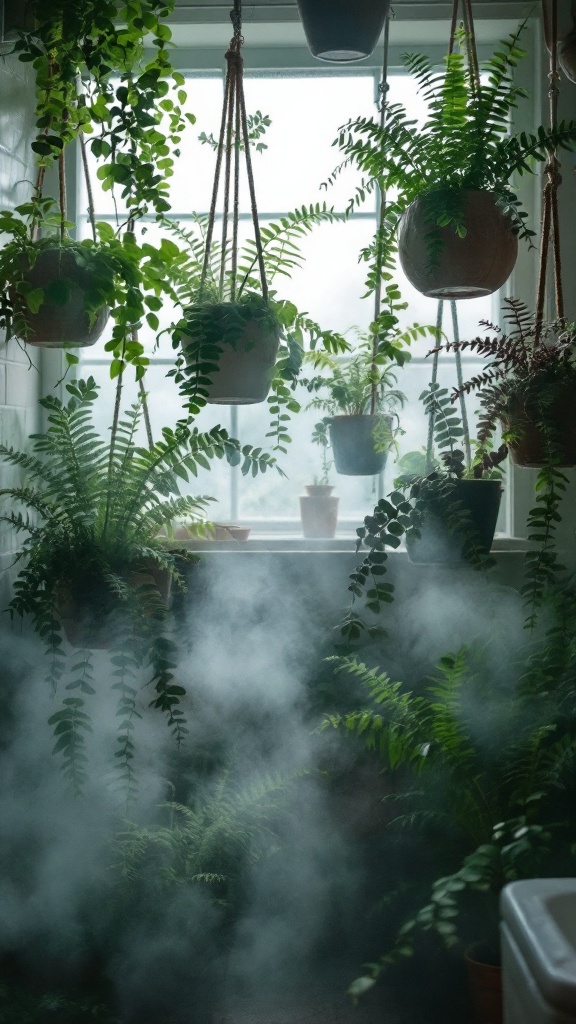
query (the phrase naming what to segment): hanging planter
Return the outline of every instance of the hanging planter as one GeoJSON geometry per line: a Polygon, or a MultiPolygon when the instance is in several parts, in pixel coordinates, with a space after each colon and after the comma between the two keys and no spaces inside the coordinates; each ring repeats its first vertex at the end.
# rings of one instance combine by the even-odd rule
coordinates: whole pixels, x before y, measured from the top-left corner
{"type": "Polygon", "coordinates": [[[472,553],[486,556],[490,552],[496,527],[503,490],[499,480],[483,479],[449,479],[440,477],[436,480],[424,480],[419,499],[419,537],[409,533],[407,537],[407,548],[410,561],[417,564],[453,564],[469,558],[472,553]]]}
{"type": "Polygon", "coordinates": [[[303,537],[309,539],[329,539],[335,536],[337,525],[339,498],[332,495],[333,485],[306,485],[306,494],[299,497],[303,537]]]}
{"type": "Polygon", "coordinates": [[[392,436],[392,418],[375,415],[364,415],[350,415],[334,416],[328,419],[331,446],[333,451],[336,472],[342,475],[363,476],[377,475],[384,470],[387,457],[387,450],[377,450],[379,435],[392,436]]]}
{"type": "Polygon", "coordinates": [[[309,48],[313,56],[326,61],[341,63],[358,60],[368,56],[372,53],[378,41],[390,8],[390,0],[318,0],[297,0],[299,12],[309,48]]]}
{"type": "MultiPolygon", "coordinates": [[[[95,576],[84,578],[73,585],[59,584],[55,593],[56,608],[65,635],[71,646],[86,649],[112,649],[118,641],[125,642],[127,634],[133,633],[136,641],[134,609],[116,595],[104,579],[95,576]]],[[[147,619],[165,613],[169,605],[172,577],[168,571],[148,560],[126,573],[125,582],[130,589],[143,595],[143,600],[138,603],[143,614],[147,619]]]]}
{"type": "Polygon", "coordinates": [[[236,303],[215,303],[186,309],[187,333],[182,342],[188,369],[195,373],[197,386],[203,390],[207,403],[238,405],[264,402],[271,386],[280,340],[280,328],[269,305],[258,296],[249,295],[236,303]]]}
{"type": "Polygon", "coordinates": [[[89,294],[93,287],[94,277],[98,272],[98,253],[71,244],[60,246],[55,241],[53,245],[45,246],[37,252],[33,266],[23,268],[18,283],[10,287],[10,297],[15,310],[14,331],[25,343],[45,347],[87,347],[93,345],[102,334],[108,320],[109,310],[105,303],[92,307],[89,294]],[[37,309],[30,309],[26,300],[31,293],[42,297],[37,309]]]}
{"type": "Polygon", "coordinates": [[[473,298],[489,295],[500,288],[510,276],[517,258],[518,240],[511,221],[494,194],[482,190],[467,190],[462,193],[462,218],[465,225],[465,234],[459,233],[453,223],[442,228],[435,223],[433,195],[421,195],[409,206],[400,221],[398,243],[401,266],[411,284],[425,296],[454,299],[473,298]]]}
{"type": "Polygon", "coordinates": [[[193,393],[208,403],[237,405],[263,403],[270,390],[282,329],[269,298],[261,234],[259,225],[251,158],[249,133],[243,86],[241,0],[235,0],[231,18],[235,32],[226,55],[227,73],[212,195],[197,302],[185,309],[185,324],[178,332],[193,393]],[[255,292],[251,272],[244,269],[240,278],[238,251],[240,160],[242,152],[245,162],[255,240],[254,266],[258,266],[261,292],[255,292]],[[224,179],[222,231],[219,247],[219,279],[216,285],[211,279],[211,261],[217,205],[221,179],[224,179]],[[229,235],[229,216],[232,208],[231,239],[229,235]]]}
{"type": "Polygon", "coordinates": [[[531,397],[518,394],[510,396],[507,410],[502,416],[503,429],[518,438],[509,442],[510,455],[516,465],[528,468],[540,468],[550,463],[551,459],[558,467],[567,468],[576,466],[576,419],[574,413],[576,402],[576,373],[567,369],[570,378],[556,385],[548,403],[543,407],[537,394],[531,397]]]}

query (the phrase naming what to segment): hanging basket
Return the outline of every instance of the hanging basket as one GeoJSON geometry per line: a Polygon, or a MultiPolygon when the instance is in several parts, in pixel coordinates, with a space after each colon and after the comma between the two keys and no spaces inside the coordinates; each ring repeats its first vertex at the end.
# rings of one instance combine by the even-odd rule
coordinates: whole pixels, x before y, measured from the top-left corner
{"type": "MultiPolygon", "coordinates": [[[[471,550],[480,554],[488,555],[492,545],[503,491],[499,480],[482,479],[452,480],[449,497],[442,499],[434,494],[433,488],[429,487],[422,496],[423,504],[420,537],[407,536],[407,548],[410,561],[417,564],[453,564],[465,559],[471,550]],[[449,519],[467,513],[467,527],[465,533],[451,529],[449,519]]],[[[447,481],[441,478],[437,481],[440,487],[445,487],[447,481]]]]}
{"type": "MultiPolygon", "coordinates": [[[[112,591],[103,579],[95,577],[87,577],[75,586],[62,583],[57,586],[55,594],[56,609],[66,638],[71,646],[86,649],[111,649],[135,630],[130,620],[130,612],[112,591]]],[[[142,586],[153,587],[157,590],[144,613],[149,616],[167,609],[170,597],[172,579],[170,573],[152,562],[139,565],[127,574],[126,583],[136,590],[142,586]]]]}
{"type": "Polygon", "coordinates": [[[534,402],[530,403],[519,397],[515,402],[510,402],[507,414],[502,419],[503,429],[518,435],[518,440],[509,443],[510,454],[513,462],[520,467],[533,468],[543,468],[552,462],[560,467],[567,468],[576,466],[576,389],[573,382],[559,385],[552,404],[546,406],[545,427],[550,430],[550,446],[541,425],[543,416],[541,411],[534,402]]]}
{"type": "Polygon", "coordinates": [[[264,402],[270,390],[279,344],[279,329],[271,325],[269,316],[262,322],[250,317],[246,320],[246,307],[238,303],[222,303],[189,308],[186,313],[188,321],[193,330],[189,341],[184,340],[184,353],[188,368],[205,394],[206,401],[211,404],[247,405],[264,402]]]}
{"type": "Polygon", "coordinates": [[[372,53],[377,43],[390,8],[390,0],[297,0],[300,16],[309,48],[313,56],[326,61],[342,63],[358,60],[368,56],[372,53]]]}
{"type": "Polygon", "coordinates": [[[381,473],[385,467],[388,452],[375,450],[375,435],[384,421],[392,429],[392,419],[388,417],[365,415],[342,415],[331,417],[329,421],[330,442],[333,452],[336,472],[342,475],[359,476],[372,476],[381,473]]]}
{"type": "Polygon", "coordinates": [[[509,218],[505,215],[495,196],[488,191],[464,191],[464,216],[467,232],[464,237],[458,236],[453,226],[439,227],[430,223],[430,203],[428,195],[419,196],[408,208],[400,220],[398,243],[401,266],[407,278],[418,291],[428,297],[458,299],[482,297],[491,294],[503,285],[511,274],[517,258],[518,242],[509,218]],[[438,243],[438,256],[434,257],[438,243]]]}
{"type": "MultiPolygon", "coordinates": [[[[45,297],[38,311],[34,313],[26,308],[22,314],[26,329],[21,334],[21,340],[32,345],[51,348],[72,347],[88,347],[94,344],[101,336],[108,320],[109,309],[104,305],[92,322],[86,310],[85,294],[88,283],[88,271],[78,266],[72,253],[57,246],[39,251],[33,267],[25,272],[25,280],[34,288],[44,289],[45,297]]],[[[13,302],[16,293],[12,292],[13,302]]]]}
{"type": "Polygon", "coordinates": [[[332,539],[336,534],[339,498],[332,495],[333,485],[306,485],[307,494],[299,496],[303,537],[311,539],[332,539]]]}

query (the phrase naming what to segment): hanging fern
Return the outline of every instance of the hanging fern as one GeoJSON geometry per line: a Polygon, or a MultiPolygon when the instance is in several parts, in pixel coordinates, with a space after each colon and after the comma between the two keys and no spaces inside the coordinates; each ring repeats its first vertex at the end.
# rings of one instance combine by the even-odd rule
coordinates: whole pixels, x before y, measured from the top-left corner
{"type": "MultiPolygon", "coordinates": [[[[24,453],[0,444],[0,457],[26,473],[26,484],[0,489],[5,508],[0,519],[11,526],[22,539],[15,561],[20,567],[9,609],[11,616],[31,616],[33,626],[46,647],[48,666],[47,678],[54,692],[63,686],[73,693],[50,718],[56,740],[54,752],[63,755],[63,770],[77,793],[85,780],[85,745],[90,726],[88,703],[96,687],[89,653],[67,655],[62,632],[62,618],[67,618],[70,603],[75,601],[81,617],[92,626],[105,627],[113,655],[112,689],[118,693],[118,747],[116,761],[121,780],[130,794],[134,792],[134,727],[140,715],[138,695],[143,684],[152,695],[150,705],[164,714],[178,744],[185,738],[184,689],[177,679],[177,648],[167,632],[167,607],[151,574],[157,569],[182,588],[184,583],[179,565],[196,557],[169,550],[159,538],[161,530],[181,518],[204,518],[211,498],[182,495],[180,491],[215,459],[239,466],[243,474],[264,472],[276,464],[266,452],[240,443],[219,426],[203,433],[183,422],[163,430],[161,440],[145,449],[136,442],[141,413],[141,400],[122,417],[108,442],[97,434],[92,424],[93,407],[99,393],[93,378],[69,382],[67,404],[52,395],[40,400],[49,420],[46,432],[31,435],[32,453],[24,453]],[[13,505],[23,505],[24,512],[16,511],[13,505]]],[[[89,644],[93,629],[82,642],[89,644]]]]}

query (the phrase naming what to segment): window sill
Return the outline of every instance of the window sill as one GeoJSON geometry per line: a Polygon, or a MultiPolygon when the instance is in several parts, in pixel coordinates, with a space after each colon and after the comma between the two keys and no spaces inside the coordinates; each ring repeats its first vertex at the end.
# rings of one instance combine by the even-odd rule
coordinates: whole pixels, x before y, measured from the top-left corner
{"type": "MultiPolygon", "coordinates": [[[[356,537],[348,533],[339,533],[332,539],[314,539],[290,534],[270,533],[262,533],[243,541],[231,540],[201,540],[196,539],[170,541],[170,546],[179,547],[198,554],[213,552],[244,553],[337,553],[356,554],[356,537]]],[[[516,552],[523,552],[528,548],[524,539],[510,537],[496,537],[492,549],[493,554],[516,552]]],[[[406,556],[406,549],[402,546],[396,551],[388,551],[392,556],[406,556]]]]}

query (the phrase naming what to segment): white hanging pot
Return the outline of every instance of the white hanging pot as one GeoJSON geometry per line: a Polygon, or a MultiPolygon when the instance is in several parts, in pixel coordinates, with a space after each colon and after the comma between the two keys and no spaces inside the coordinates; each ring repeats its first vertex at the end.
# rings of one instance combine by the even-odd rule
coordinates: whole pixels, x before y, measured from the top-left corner
{"type": "Polygon", "coordinates": [[[377,43],[390,7],[390,0],[297,0],[300,15],[309,48],[313,56],[326,61],[342,63],[358,60],[368,56],[372,53],[377,43]]]}
{"type": "Polygon", "coordinates": [[[106,325],[109,314],[109,307],[103,306],[92,322],[85,307],[85,287],[87,271],[77,265],[73,255],[56,246],[39,251],[33,267],[25,272],[25,280],[35,288],[42,288],[46,294],[44,300],[36,313],[25,308],[22,317],[26,328],[21,334],[22,340],[31,345],[50,348],[73,347],[89,347],[99,339],[106,325]],[[50,288],[61,283],[65,286],[66,302],[57,301],[50,297],[50,288]]]}
{"type": "Polygon", "coordinates": [[[425,296],[443,299],[477,298],[491,294],[503,285],[511,274],[517,258],[518,240],[511,223],[492,193],[479,190],[466,190],[464,194],[463,214],[467,232],[463,238],[458,235],[453,226],[439,227],[430,221],[428,195],[419,196],[407,209],[401,218],[398,238],[399,256],[402,269],[412,285],[425,296]],[[438,237],[441,244],[437,246],[438,237]]]}

